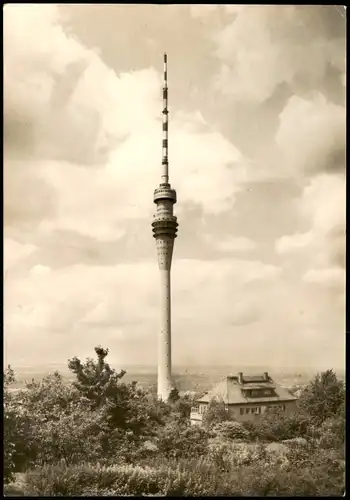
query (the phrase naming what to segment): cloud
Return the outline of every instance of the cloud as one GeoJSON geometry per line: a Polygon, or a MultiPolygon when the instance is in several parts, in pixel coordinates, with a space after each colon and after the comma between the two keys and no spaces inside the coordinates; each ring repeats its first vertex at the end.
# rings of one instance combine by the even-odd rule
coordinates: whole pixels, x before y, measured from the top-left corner
{"type": "Polygon", "coordinates": [[[202,5],[196,4],[198,5],[191,5],[189,6],[191,15],[195,18],[201,18],[209,16],[216,11],[219,7],[220,6],[214,5],[202,5]]]}
{"type": "Polygon", "coordinates": [[[316,260],[321,267],[328,266],[339,266],[344,269],[345,265],[346,230],[346,204],[345,179],[344,175],[333,175],[323,174],[311,179],[303,191],[302,197],[299,199],[298,208],[300,218],[308,225],[309,230],[304,233],[284,236],[277,240],[275,244],[276,251],[281,254],[285,254],[306,249],[308,253],[308,260],[310,264],[316,260]]]}
{"type": "Polygon", "coordinates": [[[296,96],[290,98],[279,117],[280,123],[276,135],[276,141],[282,153],[282,163],[294,172],[298,169],[303,175],[314,175],[318,173],[336,173],[344,170],[345,156],[345,107],[327,101],[323,95],[317,94],[311,99],[306,99],[296,96]]]}
{"type": "MultiPolygon", "coordinates": [[[[17,346],[19,358],[29,347],[30,339],[50,336],[57,345],[61,342],[61,353],[68,352],[67,342],[74,346],[82,334],[91,348],[101,340],[101,329],[106,333],[105,342],[115,342],[113,331],[125,344],[129,352],[136,337],[142,344],[148,343],[158,329],[158,280],[153,279],[157,271],[156,262],[152,260],[131,264],[104,267],[77,265],[64,269],[54,270],[38,264],[20,276],[16,276],[7,286],[5,301],[5,316],[7,341],[9,346],[17,346]]],[[[174,264],[173,304],[179,322],[186,320],[189,328],[201,328],[206,337],[218,318],[225,324],[225,319],[232,325],[248,324],[256,320],[259,314],[258,307],[250,295],[253,283],[275,281],[280,269],[259,262],[229,259],[216,262],[179,259],[174,264]],[[233,299],[232,307],[228,308],[226,298],[229,294],[233,299]]],[[[51,356],[52,345],[47,343],[47,356],[51,356]]],[[[141,354],[135,353],[134,360],[141,354]]],[[[30,352],[36,350],[33,344],[30,352]]],[[[186,332],[176,334],[182,336],[186,332]]]]}
{"type": "Polygon", "coordinates": [[[217,88],[235,100],[244,100],[261,103],[270,97],[279,84],[287,84],[295,91],[301,88],[315,89],[323,78],[329,65],[336,71],[344,72],[344,61],[339,56],[339,47],[345,47],[345,34],[341,16],[327,8],[318,9],[312,6],[242,6],[238,9],[234,9],[235,17],[214,38],[217,45],[217,55],[221,62],[220,71],[217,78],[217,88]],[[329,33],[335,30],[335,26],[339,27],[338,34],[329,38],[329,33]]]}
{"type": "Polygon", "coordinates": [[[311,269],[305,273],[303,277],[304,281],[308,283],[312,283],[318,285],[324,285],[328,286],[332,288],[340,288],[344,294],[345,288],[345,277],[344,273],[341,269],[337,268],[329,268],[325,269],[311,269]]]}
{"type": "Polygon", "coordinates": [[[276,251],[281,254],[304,251],[307,256],[306,263],[311,266],[318,265],[322,274],[324,268],[336,266],[345,267],[345,215],[346,211],[345,170],[345,107],[327,101],[323,95],[317,94],[308,100],[295,96],[289,99],[279,117],[280,121],[276,136],[276,141],[280,149],[282,162],[286,165],[290,172],[297,176],[302,187],[301,195],[295,204],[297,214],[307,231],[283,236],[275,244],[276,251]]]}
{"type": "Polygon", "coordinates": [[[282,236],[278,241],[277,239],[275,246],[277,253],[283,254],[292,251],[298,250],[298,249],[302,250],[312,242],[312,234],[309,232],[305,233],[290,235],[282,236]]]}
{"type": "MultiPolygon", "coordinates": [[[[151,194],[159,179],[161,128],[160,72],[150,68],[118,75],[103,63],[97,54],[63,31],[60,22],[59,11],[53,6],[47,9],[7,6],[5,18],[5,129],[9,125],[5,141],[9,159],[5,163],[5,189],[6,225],[34,224],[47,232],[60,230],[71,231],[103,241],[120,238],[126,232],[129,219],[148,218],[152,216],[151,194]],[[50,41],[42,52],[38,52],[39,36],[43,29],[45,35],[50,41]],[[30,39],[26,44],[20,43],[20,29],[25,31],[30,39]],[[21,145],[27,144],[26,154],[31,158],[21,158],[21,145]],[[17,117],[26,122],[26,127],[18,126],[17,117]],[[30,184],[30,195],[23,189],[30,184]],[[25,138],[29,127],[34,132],[25,138]]],[[[239,190],[238,181],[244,179],[246,168],[241,153],[220,134],[209,127],[199,112],[188,113],[172,112],[171,177],[183,203],[190,201],[202,205],[205,212],[219,212],[232,207],[235,192],[239,190]]]]}
{"type": "MultiPolygon", "coordinates": [[[[342,328],[340,310],[330,299],[342,290],[308,283],[319,272],[325,277],[344,264],[344,237],[345,187],[342,163],[344,140],[343,82],[345,53],[344,34],[331,11],[345,24],[335,9],[291,6],[103,6],[7,5],[4,11],[4,199],[6,292],[5,296],[6,346],[10,356],[33,363],[48,359],[64,361],[73,355],[88,356],[97,342],[109,345],[118,364],[156,362],[159,303],[158,272],[150,225],[155,208],[151,196],[160,179],[162,55],[165,46],[169,54],[170,102],[170,179],[179,196],[175,209],[180,225],[173,263],[173,321],[174,359],[180,362],[237,363],[243,358],[249,362],[298,361],[323,354],[315,351],[315,339],[306,336],[317,331],[324,342],[342,328]],[[275,238],[282,237],[276,245],[278,256],[273,252],[275,238]],[[220,86],[212,88],[218,73],[220,86]]],[[[334,343],[334,360],[344,344],[334,343]]]]}
{"type": "Polygon", "coordinates": [[[4,237],[4,266],[5,272],[10,271],[16,267],[23,260],[35,251],[36,247],[33,245],[26,244],[22,244],[10,238],[4,237]]]}
{"type": "Polygon", "coordinates": [[[205,240],[217,250],[221,252],[248,252],[256,249],[256,243],[253,241],[245,237],[238,237],[230,236],[222,238],[216,238],[210,235],[204,235],[206,236],[205,240]]]}

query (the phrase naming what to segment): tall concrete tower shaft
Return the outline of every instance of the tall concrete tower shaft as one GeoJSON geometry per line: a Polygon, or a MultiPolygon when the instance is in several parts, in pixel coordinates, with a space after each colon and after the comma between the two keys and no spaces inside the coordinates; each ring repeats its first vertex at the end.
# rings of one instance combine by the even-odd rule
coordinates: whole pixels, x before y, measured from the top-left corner
{"type": "Polygon", "coordinates": [[[163,98],[163,121],[162,158],[161,181],[158,188],[154,190],[154,203],[158,206],[153,219],[152,225],[153,235],[156,241],[161,290],[160,297],[160,328],[158,340],[158,397],[167,402],[172,387],[171,366],[171,268],[174,240],[176,236],[178,224],[176,216],[173,213],[173,206],[176,201],[176,192],[169,183],[168,152],[168,96],[167,73],[167,54],[164,54],[164,75],[163,98]]]}

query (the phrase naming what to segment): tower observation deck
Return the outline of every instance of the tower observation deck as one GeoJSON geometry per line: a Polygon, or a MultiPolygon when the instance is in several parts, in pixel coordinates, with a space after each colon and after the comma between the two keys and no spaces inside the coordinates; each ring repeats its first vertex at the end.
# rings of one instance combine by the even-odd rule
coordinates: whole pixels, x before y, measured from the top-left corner
{"type": "Polygon", "coordinates": [[[167,401],[172,388],[173,388],[171,372],[171,267],[174,243],[178,227],[177,218],[173,213],[173,206],[177,200],[176,192],[171,186],[169,182],[168,141],[168,134],[169,128],[167,69],[167,54],[164,54],[164,75],[163,98],[163,120],[162,129],[163,133],[162,146],[162,157],[161,182],[154,192],[154,202],[157,206],[156,212],[153,218],[152,226],[153,236],[156,241],[156,245],[161,288],[160,293],[160,330],[158,340],[158,385],[157,392],[160,399],[167,401]]]}

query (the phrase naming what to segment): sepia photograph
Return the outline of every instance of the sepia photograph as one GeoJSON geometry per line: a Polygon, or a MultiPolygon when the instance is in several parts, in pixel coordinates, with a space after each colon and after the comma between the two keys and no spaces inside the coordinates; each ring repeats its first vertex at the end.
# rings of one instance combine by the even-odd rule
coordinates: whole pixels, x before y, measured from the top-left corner
{"type": "Polygon", "coordinates": [[[3,100],[4,112],[3,209],[3,311],[3,494],[10,497],[199,496],[255,497],[318,496],[345,496],[346,178],[346,5],[131,4],[26,4],[6,3],[3,9],[3,100]]]}

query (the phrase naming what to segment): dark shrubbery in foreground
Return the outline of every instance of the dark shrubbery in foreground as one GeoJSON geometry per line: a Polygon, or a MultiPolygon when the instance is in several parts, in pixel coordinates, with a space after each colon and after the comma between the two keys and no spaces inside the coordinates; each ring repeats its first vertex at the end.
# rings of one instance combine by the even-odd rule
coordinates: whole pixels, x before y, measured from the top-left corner
{"type": "Polygon", "coordinates": [[[41,382],[28,384],[26,391],[11,393],[9,388],[14,379],[14,372],[9,368],[4,375],[4,459],[5,463],[4,476],[8,496],[22,494],[40,496],[172,495],[185,496],[296,496],[342,495],[344,488],[345,422],[345,388],[331,370],[316,376],[302,394],[299,413],[290,416],[271,410],[252,423],[240,423],[229,420],[224,407],[220,402],[212,402],[202,427],[189,425],[190,398],[181,398],[175,390],[169,404],[160,403],[152,394],[142,391],[136,383],[126,384],[122,381],[125,372],[116,372],[105,362],[109,351],[96,347],[97,361],[87,360],[84,364],[77,357],[69,361],[69,367],[76,377],[75,383],[66,385],[58,373],[45,377],[41,382]],[[24,482],[20,489],[13,482],[18,472],[24,473],[24,482]]]}
{"type": "Polygon", "coordinates": [[[257,463],[245,466],[235,466],[227,470],[222,470],[211,463],[198,460],[172,467],[167,463],[157,468],[143,468],[136,466],[103,467],[94,465],[85,465],[70,467],[64,465],[46,466],[27,473],[27,495],[69,496],[104,495],[151,495],[212,496],[275,496],[279,495],[316,496],[320,495],[339,496],[343,494],[344,466],[329,468],[330,464],[328,460],[323,464],[318,463],[314,465],[309,463],[298,469],[291,465],[281,468],[271,464],[257,463]]]}

